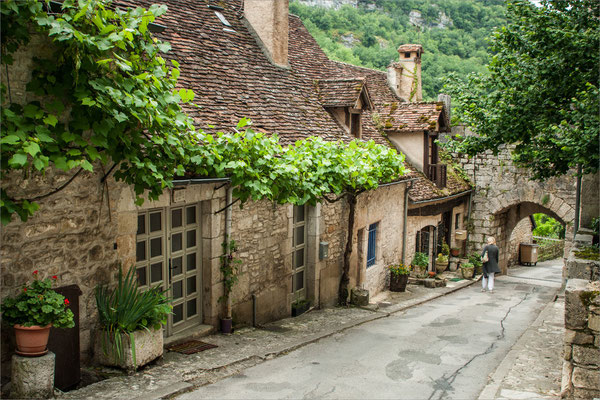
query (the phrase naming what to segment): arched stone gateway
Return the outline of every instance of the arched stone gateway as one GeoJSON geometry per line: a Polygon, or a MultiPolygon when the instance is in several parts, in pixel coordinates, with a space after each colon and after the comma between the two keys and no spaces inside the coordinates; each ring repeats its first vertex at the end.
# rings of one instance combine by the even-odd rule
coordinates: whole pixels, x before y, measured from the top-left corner
{"type": "Polygon", "coordinates": [[[472,198],[471,217],[468,222],[469,240],[469,250],[473,252],[480,251],[488,235],[494,236],[501,251],[500,264],[503,273],[507,272],[509,261],[518,259],[517,255],[512,253],[518,251],[518,246],[512,249],[509,243],[513,231],[519,222],[535,213],[544,213],[556,219],[566,226],[565,255],[570,250],[575,217],[576,181],[574,174],[549,179],[543,182],[531,180],[531,175],[527,170],[513,165],[509,150],[505,148],[496,157],[489,151],[470,159],[463,157],[458,160],[476,187],[472,198]]]}

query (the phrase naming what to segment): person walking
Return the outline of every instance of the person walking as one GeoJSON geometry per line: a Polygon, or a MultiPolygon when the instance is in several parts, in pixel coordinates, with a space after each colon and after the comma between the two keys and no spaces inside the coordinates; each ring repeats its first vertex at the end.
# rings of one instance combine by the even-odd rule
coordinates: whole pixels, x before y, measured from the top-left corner
{"type": "Polygon", "coordinates": [[[495,238],[490,236],[487,240],[487,245],[483,249],[481,256],[483,264],[482,292],[486,292],[486,288],[491,293],[493,293],[494,285],[494,277],[495,273],[500,272],[498,263],[499,255],[499,250],[496,244],[495,238]]]}

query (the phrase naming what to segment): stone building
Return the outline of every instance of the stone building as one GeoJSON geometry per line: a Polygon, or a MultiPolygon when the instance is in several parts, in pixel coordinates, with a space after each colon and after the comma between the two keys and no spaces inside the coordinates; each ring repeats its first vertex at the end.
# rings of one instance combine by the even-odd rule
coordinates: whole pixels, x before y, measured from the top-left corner
{"type": "MultiPolygon", "coordinates": [[[[273,204],[263,201],[246,203],[243,208],[228,206],[228,180],[199,177],[179,180],[156,201],[147,201],[141,206],[135,206],[133,190],[100,168],[79,174],[63,190],[40,201],[40,210],[26,222],[14,220],[2,230],[2,292],[7,294],[18,290],[36,268],[43,275],[58,275],[61,285],[77,284],[81,290],[79,325],[82,357],[88,359],[97,322],[94,288],[99,284],[114,281],[119,265],[136,268],[141,287],[160,285],[169,289],[175,305],[165,330],[167,341],[217,327],[224,308],[218,300],[224,293],[219,261],[227,234],[236,241],[242,269],[232,294],[234,324],[259,324],[289,316],[293,300],[308,299],[316,308],[336,304],[347,234],[348,206],[343,201],[311,207],[273,204]],[[229,208],[231,225],[226,217],[229,208]]],[[[350,287],[363,287],[373,295],[386,288],[389,277],[386,266],[410,258],[418,246],[424,249],[423,228],[435,239],[440,231],[449,242],[456,218],[462,228],[470,186],[459,174],[448,171],[439,163],[434,139],[449,126],[443,103],[414,103],[395,87],[386,73],[330,61],[296,15],[288,15],[287,1],[248,0],[216,3],[208,0],[168,0],[169,12],[158,23],[166,28],[160,36],[172,44],[171,56],[181,63],[181,85],[195,90],[197,107],[186,109],[200,129],[228,130],[244,117],[252,118],[254,129],[279,134],[283,145],[314,135],[330,140],[348,141],[357,138],[395,147],[407,155],[410,172],[405,178],[358,196],[350,274],[350,287]]],[[[52,171],[44,176],[3,176],[2,185],[11,195],[25,198],[50,191],[71,179],[73,174],[52,171]]],[[[12,92],[24,96],[33,55],[49,45],[38,39],[17,53],[8,71],[12,92]]],[[[420,64],[420,46],[410,45],[410,49],[400,46],[400,59],[412,58],[414,66],[420,64]]],[[[420,99],[420,76],[411,75],[412,82],[401,81],[398,86],[415,88],[414,99],[420,99]]],[[[397,79],[411,76],[400,73],[402,62],[397,62],[389,74],[397,79]]],[[[427,251],[433,256],[440,241],[428,240],[427,251]]],[[[149,6],[148,0],[131,1],[123,4],[149,6]]],[[[3,349],[3,362],[9,353],[3,349]]]]}

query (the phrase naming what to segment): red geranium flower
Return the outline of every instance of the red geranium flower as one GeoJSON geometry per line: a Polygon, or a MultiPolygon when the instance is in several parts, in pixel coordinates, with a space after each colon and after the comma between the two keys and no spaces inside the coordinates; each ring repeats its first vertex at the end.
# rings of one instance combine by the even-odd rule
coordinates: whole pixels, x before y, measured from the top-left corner
{"type": "Polygon", "coordinates": [[[69,300],[65,298],[64,303],[65,305],[69,305],[70,304],[69,300]]]}
{"type": "Polygon", "coordinates": [[[24,287],[23,290],[25,293],[27,291],[27,287],[24,287]]]}
{"type": "Polygon", "coordinates": [[[32,272],[34,273],[32,274],[37,275],[38,274],[38,270],[36,270],[32,272]]]}
{"type": "Polygon", "coordinates": [[[57,280],[58,279],[57,275],[53,275],[52,278],[53,280],[57,280]]]}

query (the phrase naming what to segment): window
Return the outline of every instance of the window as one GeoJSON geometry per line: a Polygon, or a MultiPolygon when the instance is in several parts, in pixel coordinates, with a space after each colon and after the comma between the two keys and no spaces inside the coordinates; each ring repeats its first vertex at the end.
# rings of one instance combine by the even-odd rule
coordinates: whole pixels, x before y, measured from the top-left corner
{"type": "Polygon", "coordinates": [[[369,226],[368,235],[367,258],[367,267],[374,265],[376,261],[376,251],[377,235],[378,223],[374,223],[369,226]]]}
{"type": "Polygon", "coordinates": [[[460,215],[462,214],[458,213],[456,214],[455,215],[455,229],[459,229],[460,227],[459,223],[460,219],[460,215]]]}
{"type": "Polygon", "coordinates": [[[410,52],[405,52],[404,54],[405,58],[410,58],[411,54],[410,52]]]}
{"type": "Polygon", "coordinates": [[[357,138],[361,138],[361,114],[356,113],[352,113],[351,116],[351,128],[350,126],[351,131],[351,135],[357,138]]]}

